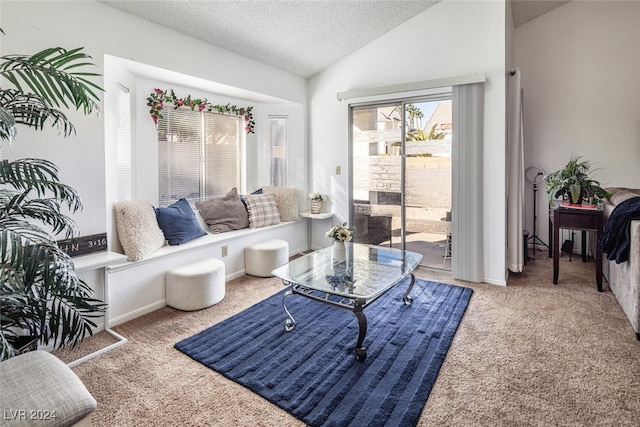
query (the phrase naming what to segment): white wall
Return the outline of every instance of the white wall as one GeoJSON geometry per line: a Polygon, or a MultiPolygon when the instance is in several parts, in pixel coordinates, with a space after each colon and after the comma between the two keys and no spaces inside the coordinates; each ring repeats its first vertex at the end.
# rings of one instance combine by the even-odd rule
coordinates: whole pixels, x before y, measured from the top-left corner
{"type": "MultiPolygon", "coordinates": [[[[1,54],[19,53],[32,54],[45,48],[60,46],[68,49],[83,46],[96,65],[95,72],[104,74],[110,56],[122,58],[180,73],[188,79],[192,77],[218,83],[230,88],[233,93],[250,93],[268,101],[256,103],[252,100],[245,102],[223,94],[224,99],[238,100],[238,105],[256,105],[256,133],[248,139],[257,146],[247,145],[252,157],[248,174],[249,185],[254,185],[261,166],[257,147],[263,146],[269,136],[267,116],[271,114],[289,114],[296,123],[290,130],[294,135],[290,152],[295,159],[289,175],[293,185],[302,189],[301,201],[306,193],[306,119],[307,80],[131,16],[94,1],[1,1],[0,5],[0,26],[7,35],[2,35],[1,54]]],[[[25,157],[50,159],[60,168],[61,181],[79,190],[85,209],[74,217],[79,227],[79,235],[87,235],[108,232],[111,247],[118,248],[114,241],[115,230],[111,225],[115,170],[112,161],[115,157],[115,81],[126,82],[132,89],[133,113],[132,121],[134,142],[148,137],[153,128],[144,99],[148,89],[137,83],[142,80],[123,68],[112,66],[110,74],[95,80],[97,84],[109,91],[101,96],[100,115],[87,117],[75,112],[67,114],[78,131],[75,137],[62,138],[54,128],[41,131],[19,128],[17,141],[10,147],[2,145],[2,157],[10,160],[25,157]]],[[[114,298],[110,299],[110,310],[123,321],[164,305],[164,295],[160,278],[154,283],[140,281],[138,275],[133,275],[131,286],[137,293],[128,293],[118,300],[119,290],[114,288],[114,298]]],[[[228,274],[243,274],[241,245],[252,239],[248,237],[242,241],[229,243],[229,257],[225,259],[228,274]]],[[[292,246],[292,250],[304,250],[307,246],[304,221],[291,226],[294,230],[289,237],[305,241],[292,246]]],[[[97,297],[102,298],[102,275],[91,270],[82,276],[97,292],[97,297]]],[[[153,198],[147,187],[141,186],[138,197],[153,198]]],[[[192,86],[188,82],[164,81],[166,89],[173,85],[192,86]]],[[[142,163],[153,159],[139,157],[142,163]]],[[[184,256],[175,260],[184,262],[184,256]]]]}
{"type": "MultiPolygon", "coordinates": [[[[498,1],[453,1],[445,0],[360,49],[311,79],[309,85],[309,96],[311,156],[312,171],[311,190],[329,194],[332,207],[336,214],[335,222],[348,219],[349,212],[348,151],[348,101],[340,102],[336,100],[336,94],[347,90],[390,85],[480,73],[487,75],[485,102],[484,139],[484,245],[486,254],[484,269],[486,282],[504,284],[506,280],[505,193],[505,3],[498,1]],[[342,175],[335,175],[335,169],[338,165],[342,167],[342,175]]],[[[324,238],[319,226],[313,229],[312,246],[320,246],[324,238]]]]}
{"type": "MultiPolygon", "coordinates": [[[[504,1],[443,1],[337,63],[310,80],[308,109],[306,80],[123,13],[93,1],[77,2],[28,2],[3,0],[0,4],[0,25],[7,35],[1,36],[1,53],[30,53],[55,45],[69,47],[84,46],[102,73],[104,53],[273,96],[303,105],[303,117],[309,111],[309,133],[312,182],[307,189],[329,194],[338,221],[348,217],[348,102],[337,102],[335,93],[357,88],[381,86],[477,73],[486,73],[484,176],[485,253],[485,281],[502,284],[505,279],[505,175],[504,101],[505,65],[511,66],[509,24],[504,1]],[[342,165],[342,175],[334,175],[335,165],[342,165]]],[[[525,166],[540,165],[550,172],[562,167],[572,153],[581,154],[601,168],[595,175],[603,184],[640,187],[640,28],[640,2],[572,1],[514,30],[514,66],[521,67],[524,91],[525,166]]],[[[104,232],[107,225],[105,195],[105,118],[69,113],[78,135],[64,140],[54,129],[40,133],[20,128],[17,142],[2,154],[10,159],[29,156],[48,158],[60,166],[62,180],[80,190],[86,209],[76,217],[83,235],[104,232]]],[[[539,229],[546,231],[544,193],[539,195],[539,229]]],[[[527,229],[532,229],[531,186],[526,186],[527,229]]],[[[325,223],[314,228],[314,246],[322,242],[325,223]]],[[[299,177],[301,165],[296,164],[295,176],[299,177]]],[[[547,233],[539,232],[544,241],[547,233]]]]}
{"type": "MultiPolygon", "coordinates": [[[[605,186],[623,186],[640,188],[640,2],[614,1],[572,1],[515,29],[515,65],[521,68],[524,93],[524,128],[525,166],[538,165],[550,173],[563,167],[573,154],[581,155],[599,169],[593,176],[605,186]]],[[[547,243],[546,194],[543,185],[538,194],[538,235],[547,243]]],[[[529,230],[533,227],[533,198],[532,185],[526,184],[526,223],[529,230]]]]}
{"type": "Polygon", "coordinates": [[[512,14],[511,1],[506,1],[505,24],[505,44],[506,66],[507,70],[511,70],[514,66],[515,56],[514,48],[515,50],[514,41],[514,26],[512,14]]]}
{"type": "MultiPolygon", "coordinates": [[[[184,74],[267,95],[302,105],[306,104],[306,80],[277,69],[113,9],[95,1],[4,1],[0,2],[0,25],[6,34],[2,36],[2,53],[32,53],[53,46],[69,48],[84,46],[86,53],[92,56],[98,73],[104,73],[103,54],[111,55],[179,72],[184,74]]],[[[105,201],[105,145],[109,148],[113,142],[105,143],[105,115],[86,117],[73,112],[68,115],[76,127],[77,136],[64,139],[53,129],[46,129],[43,133],[20,127],[17,142],[9,148],[3,147],[2,155],[8,158],[35,157],[49,159],[60,167],[62,181],[78,190],[84,203],[84,211],[74,217],[78,224],[81,236],[108,231],[107,213],[111,208],[105,201]]],[[[306,145],[306,130],[301,130],[300,135],[302,147],[306,145]]],[[[97,83],[104,87],[104,79],[98,78],[97,83]]],[[[144,121],[149,117],[144,114],[138,114],[144,121]]],[[[104,114],[104,102],[99,103],[104,114]]]]}

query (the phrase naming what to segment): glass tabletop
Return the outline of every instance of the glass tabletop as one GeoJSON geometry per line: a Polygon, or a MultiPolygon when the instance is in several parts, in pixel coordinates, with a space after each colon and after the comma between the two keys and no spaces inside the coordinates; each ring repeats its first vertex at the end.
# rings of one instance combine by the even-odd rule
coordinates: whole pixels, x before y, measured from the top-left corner
{"type": "Polygon", "coordinates": [[[418,253],[391,248],[354,243],[345,243],[345,252],[334,252],[332,246],[322,249],[293,260],[289,263],[273,270],[272,274],[290,284],[299,285],[306,288],[334,295],[351,298],[373,299],[382,294],[410,274],[419,264],[422,259],[422,255],[418,253]]]}

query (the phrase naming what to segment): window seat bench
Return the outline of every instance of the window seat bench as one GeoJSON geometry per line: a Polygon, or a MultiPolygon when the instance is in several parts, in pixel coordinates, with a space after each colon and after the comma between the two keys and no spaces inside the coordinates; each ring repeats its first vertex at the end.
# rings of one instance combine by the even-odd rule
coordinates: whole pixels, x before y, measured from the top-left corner
{"type": "Polygon", "coordinates": [[[166,245],[140,260],[119,262],[105,267],[105,285],[108,289],[109,318],[107,327],[112,327],[165,306],[165,273],[169,270],[189,263],[211,258],[219,259],[225,263],[226,281],[245,275],[244,256],[244,248],[255,243],[272,239],[279,239],[287,241],[289,245],[290,255],[306,251],[309,246],[307,220],[302,218],[297,221],[292,221],[254,229],[247,228],[216,234],[210,233],[181,245],[173,246],[166,245]]]}
{"type": "MultiPolygon", "coordinates": [[[[257,238],[262,234],[268,233],[280,229],[286,229],[289,225],[293,225],[300,221],[292,221],[255,229],[247,228],[214,234],[209,232],[204,236],[195,239],[183,244],[174,246],[166,245],[140,260],[136,261],[128,261],[110,266],[111,270],[123,269],[136,267],[149,262],[154,262],[160,259],[174,256],[178,253],[193,251],[202,248],[223,245],[226,243],[230,244],[236,241],[249,237],[257,238]]],[[[218,258],[223,255],[219,253],[212,256],[218,258]]],[[[239,276],[235,276],[227,279],[229,280],[239,276]]]]}

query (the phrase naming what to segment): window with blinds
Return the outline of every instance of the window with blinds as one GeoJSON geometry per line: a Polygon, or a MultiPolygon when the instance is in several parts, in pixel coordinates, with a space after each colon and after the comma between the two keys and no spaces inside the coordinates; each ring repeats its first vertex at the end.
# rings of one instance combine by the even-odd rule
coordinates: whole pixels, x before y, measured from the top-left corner
{"type": "Polygon", "coordinates": [[[232,187],[241,188],[241,138],[243,138],[241,117],[236,116],[182,109],[164,108],[163,117],[158,122],[159,206],[168,206],[182,197],[191,202],[224,196],[232,187]]]}
{"type": "Polygon", "coordinates": [[[130,111],[130,94],[129,89],[121,85],[117,85],[117,101],[118,105],[117,120],[117,189],[117,193],[118,201],[126,201],[131,199],[131,183],[132,179],[131,174],[131,134],[130,111]]]}
{"type": "Polygon", "coordinates": [[[287,187],[287,133],[288,117],[284,116],[270,116],[271,144],[271,186],[282,187],[287,187]]]}

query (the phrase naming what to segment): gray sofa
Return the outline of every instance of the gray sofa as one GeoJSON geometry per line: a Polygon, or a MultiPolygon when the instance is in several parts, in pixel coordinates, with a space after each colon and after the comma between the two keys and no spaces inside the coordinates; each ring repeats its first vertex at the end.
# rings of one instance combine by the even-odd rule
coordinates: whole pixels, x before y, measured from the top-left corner
{"type": "MultiPolygon", "coordinates": [[[[606,259],[606,254],[603,254],[603,273],[620,305],[629,319],[636,334],[636,338],[640,341],[640,220],[632,220],[630,226],[630,234],[631,242],[629,260],[620,264],[606,259]]],[[[603,208],[605,221],[607,221],[616,206],[632,197],[640,196],[640,189],[634,189],[615,187],[605,189],[612,195],[606,200],[603,208]]]]}
{"type": "Polygon", "coordinates": [[[97,402],[74,372],[55,356],[42,350],[35,350],[0,362],[0,403],[3,413],[0,423],[0,427],[27,427],[31,426],[54,427],[91,427],[91,413],[97,408],[97,402]]]}

